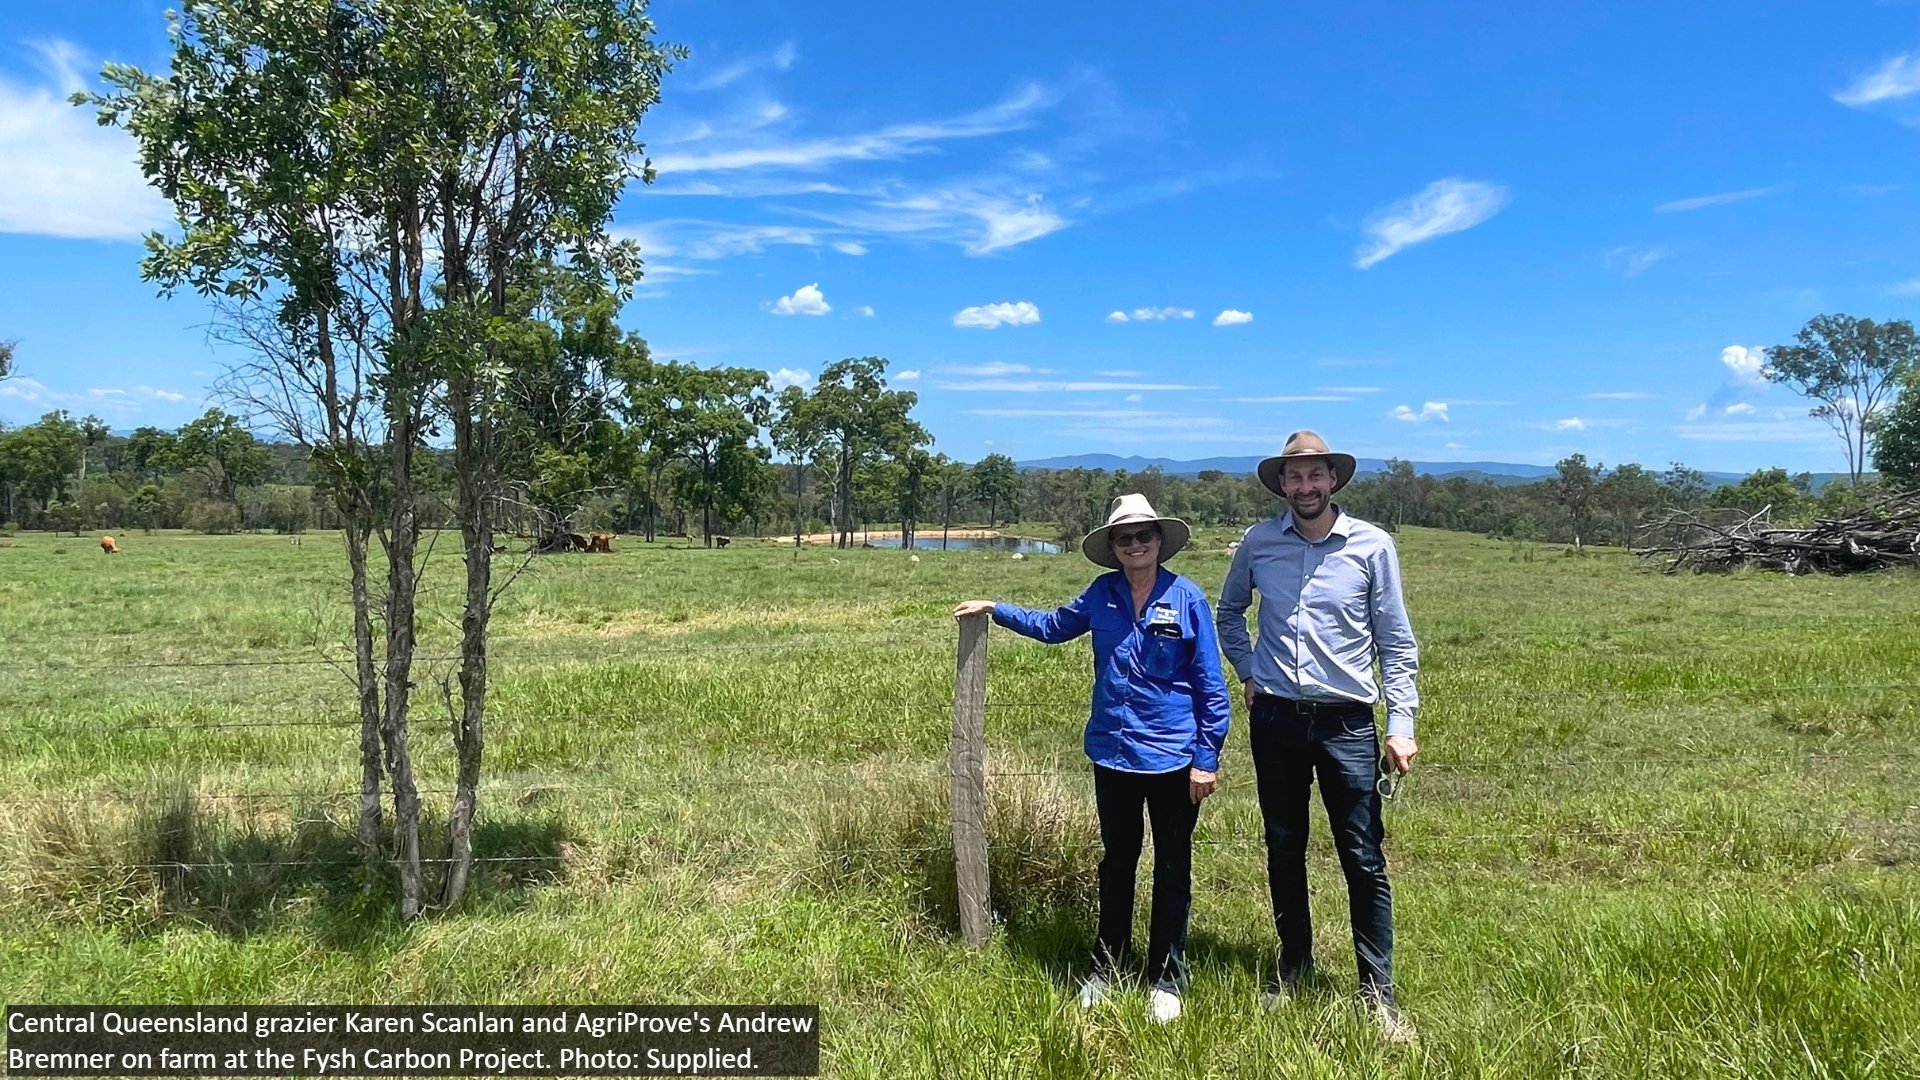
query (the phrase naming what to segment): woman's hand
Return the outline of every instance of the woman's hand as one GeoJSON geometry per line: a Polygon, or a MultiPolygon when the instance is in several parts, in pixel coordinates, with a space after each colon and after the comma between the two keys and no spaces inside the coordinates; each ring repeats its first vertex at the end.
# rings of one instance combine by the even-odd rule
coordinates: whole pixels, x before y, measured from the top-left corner
{"type": "Polygon", "coordinates": [[[1196,768],[1190,768],[1190,797],[1192,802],[1197,805],[1205,798],[1214,792],[1217,786],[1217,773],[1196,768]]]}
{"type": "Polygon", "coordinates": [[[997,601],[986,599],[970,599],[962,602],[955,607],[953,614],[956,619],[979,614],[991,614],[997,601]]]}

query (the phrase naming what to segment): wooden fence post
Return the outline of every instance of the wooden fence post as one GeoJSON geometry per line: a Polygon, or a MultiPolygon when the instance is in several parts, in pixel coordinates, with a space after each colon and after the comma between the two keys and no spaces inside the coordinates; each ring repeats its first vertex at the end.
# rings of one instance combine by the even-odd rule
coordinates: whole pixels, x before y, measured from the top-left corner
{"type": "Polygon", "coordinates": [[[962,940],[969,946],[985,945],[989,935],[989,881],[985,819],[986,800],[984,719],[989,615],[977,614],[960,618],[957,663],[953,702],[953,722],[950,767],[952,826],[962,940]]]}

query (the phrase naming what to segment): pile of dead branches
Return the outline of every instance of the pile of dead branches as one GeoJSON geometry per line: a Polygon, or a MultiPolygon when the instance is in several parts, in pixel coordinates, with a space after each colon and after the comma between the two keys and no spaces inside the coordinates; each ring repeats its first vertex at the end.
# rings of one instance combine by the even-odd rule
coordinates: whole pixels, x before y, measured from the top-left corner
{"type": "Polygon", "coordinates": [[[1837,574],[1878,570],[1901,565],[1920,565],[1920,490],[1893,495],[1833,518],[1822,518],[1803,528],[1775,527],[1767,511],[1732,521],[1715,521],[1706,515],[1677,511],[1643,527],[1643,533],[1658,540],[1636,551],[1642,558],[1666,561],[1662,571],[1670,574],[1682,571],[1725,573],[1745,567],[1780,570],[1794,575],[1816,572],[1837,574]]]}

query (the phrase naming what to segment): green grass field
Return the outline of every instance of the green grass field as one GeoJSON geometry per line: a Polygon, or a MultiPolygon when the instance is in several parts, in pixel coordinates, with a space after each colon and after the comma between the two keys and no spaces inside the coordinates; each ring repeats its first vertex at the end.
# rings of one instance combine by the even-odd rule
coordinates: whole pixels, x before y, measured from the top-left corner
{"type": "MultiPolygon", "coordinates": [[[[1575,556],[1455,534],[1409,530],[1400,543],[1422,660],[1421,766],[1387,813],[1403,1005],[1424,1036],[1417,1050],[1384,1052],[1355,1005],[1343,886],[1320,820],[1311,858],[1323,985],[1273,1016],[1254,1001],[1273,942],[1243,716],[1236,716],[1219,793],[1200,818],[1188,1014],[1169,1029],[1148,1025],[1139,993],[1083,1014],[1071,997],[1090,938],[1095,842],[1088,768],[1078,749],[1090,677],[1086,641],[1050,648],[995,631],[988,672],[997,934],[976,954],[953,943],[945,777],[957,599],[986,594],[1037,606],[1066,601],[1095,573],[1083,558],[928,552],[685,548],[623,540],[614,555],[553,557],[532,567],[499,608],[478,877],[463,911],[403,927],[389,881],[362,882],[350,840],[358,737],[346,656],[345,570],[337,539],[130,534],[112,558],[88,540],[21,534],[0,547],[0,996],[8,1002],[820,1002],[826,1074],[836,1076],[1916,1077],[1920,1065],[1920,576],[1669,578],[1640,571],[1618,551],[1575,556]]],[[[453,765],[435,661],[425,664],[411,732],[431,816],[444,814],[453,765]]],[[[446,536],[428,576],[425,656],[452,653],[459,591],[456,537],[446,536]]],[[[1228,535],[1211,532],[1172,566],[1217,594],[1228,535]]]]}

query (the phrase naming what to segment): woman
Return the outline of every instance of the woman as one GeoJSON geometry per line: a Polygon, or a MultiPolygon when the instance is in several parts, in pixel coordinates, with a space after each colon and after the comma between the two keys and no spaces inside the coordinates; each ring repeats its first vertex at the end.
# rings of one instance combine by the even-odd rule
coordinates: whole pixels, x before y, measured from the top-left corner
{"type": "Polygon", "coordinates": [[[1099,873],[1099,915],[1092,971],[1079,992],[1083,1008],[1096,1004],[1129,967],[1135,874],[1142,843],[1142,804],[1151,820],[1155,857],[1147,971],[1151,1017],[1162,1024],[1178,1017],[1187,976],[1184,950],[1191,900],[1191,840],[1201,801],[1215,790],[1219,757],[1229,725],[1229,697],[1219,658],[1214,620],[1200,586],[1160,566],[1187,544],[1191,533],[1184,521],[1159,516],[1142,494],[1116,497],[1106,524],[1087,535],[1080,550],[1092,561],[1117,572],[1100,575],[1078,598],[1053,613],[987,600],[968,600],[955,607],[955,617],[991,613],[996,624],[1045,643],[1060,643],[1092,631],[1096,681],[1083,745],[1094,766],[1095,793],[1103,850],[1099,873]]]}

